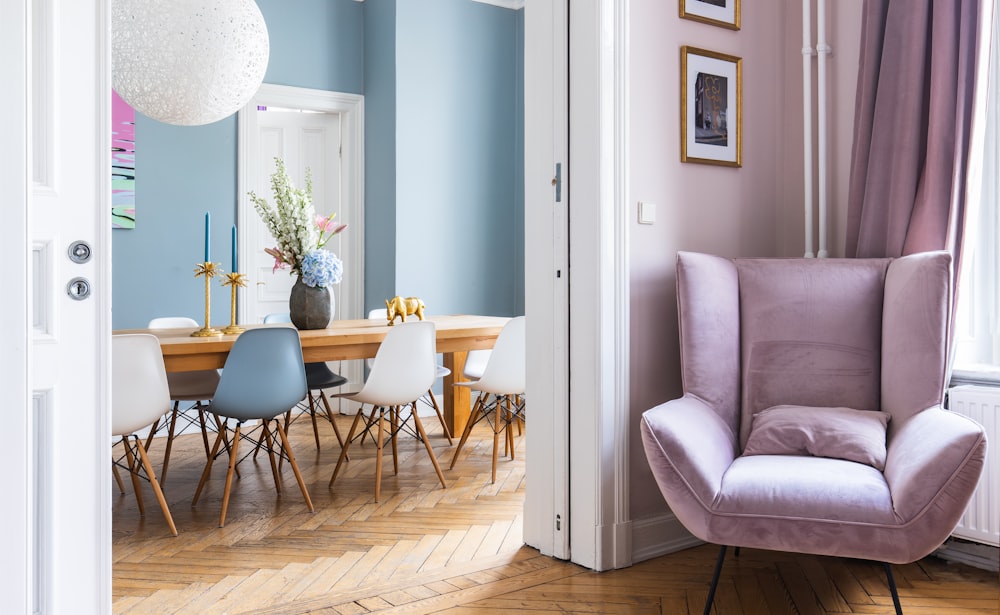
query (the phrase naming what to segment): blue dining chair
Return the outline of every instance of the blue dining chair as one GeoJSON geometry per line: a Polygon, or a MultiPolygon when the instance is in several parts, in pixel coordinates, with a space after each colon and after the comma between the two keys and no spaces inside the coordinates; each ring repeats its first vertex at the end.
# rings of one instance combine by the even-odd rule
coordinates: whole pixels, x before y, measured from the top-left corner
{"type": "Polygon", "coordinates": [[[225,485],[219,526],[224,527],[235,467],[239,461],[239,443],[243,440],[267,450],[277,493],[282,493],[276,456],[289,462],[310,513],[315,510],[279,417],[307,396],[307,388],[305,372],[298,332],[291,328],[264,328],[245,331],[238,337],[228,355],[217,390],[207,410],[219,417],[219,431],[192,502],[192,506],[196,505],[223,443],[228,442],[229,462],[225,485]],[[260,424],[244,433],[243,427],[246,422],[259,420],[260,424]],[[231,435],[229,425],[231,419],[236,422],[231,435]]]}
{"type": "MultiPolygon", "coordinates": [[[[305,364],[307,387],[307,407],[302,409],[308,412],[311,419],[316,449],[320,451],[320,440],[316,417],[318,405],[317,401],[323,401],[325,414],[333,429],[339,444],[343,449],[344,441],[337,425],[333,417],[333,412],[325,390],[342,386],[348,382],[347,378],[332,371],[325,362],[311,362],[305,364]]],[[[291,324],[290,312],[267,314],[263,319],[264,324],[291,324]]],[[[291,409],[286,413],[284,427],[287,432],[292,420],[291,409]]]]}

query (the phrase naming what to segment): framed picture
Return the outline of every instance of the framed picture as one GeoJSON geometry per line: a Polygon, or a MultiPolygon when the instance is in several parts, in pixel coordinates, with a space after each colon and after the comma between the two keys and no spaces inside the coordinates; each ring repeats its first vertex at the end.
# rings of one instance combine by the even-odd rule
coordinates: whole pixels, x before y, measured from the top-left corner
{"type": "Polygon", "coordinates": [[[723,27],[734,30],[740,30],[740,0],[679,0],[679,15],[683,18],[723,27]]]}
{"type": "Polygon", "coordinates": [[[682,46],[681,52],[681,162],[693,162],[735,167],[742,167],[742,58],[687,46],[682,46]]]}

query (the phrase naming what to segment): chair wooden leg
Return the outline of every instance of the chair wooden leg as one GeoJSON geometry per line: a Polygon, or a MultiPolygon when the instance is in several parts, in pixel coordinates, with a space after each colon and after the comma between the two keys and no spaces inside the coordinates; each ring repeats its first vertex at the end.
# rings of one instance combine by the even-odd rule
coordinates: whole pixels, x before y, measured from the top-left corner
{"type": "Polygon", "coordinates": [[[727,548],[724,544],[720,548],[711,584],[704,609],[703,615],[710,615],[715,593],[720,576],[727,548]]]}
{"type": "Polygon", "coordinates": [[[498,457],[498,449],[502,418],[501,414],[502,410],[502,404],[499,398],[495,401],[494,411],[493,440],[492,463],[491,483],[495,484],[496,478],[496,473],[498,457]]]}
{"type": "Polygon", "coordinates": [[[295,476],[308,508],[310,512],[314,512],[314,507],[301,474],[295,458],[285,433],[281,426],[280,422],[276,422],[276,429],[281,440],[284,450],[287,455],[295,476]]]}
{"type": "Polygon", "coordinates": [[[275,459],[274,450],[274,444],[272,436],[268,427],[269,420],[264,420],[262,426],[262,437],[264,438],[266,445],[271,469],[276,491],[279,495],[281,493],[281,489],[278,466],[275,459]]]}
{"type": "MultiPolygon", "coordinates": [[[[192,506],[196,506],[203,488],[210,474],[212,466],[216,457],[219,453],[219,449],[228,432],[227,424],[221,421],[217,421],[218,425],[217,437],[207,461],[197,488],[192,501],[192,506]]],[[[226,449],[230,450],[227,444],[226,449]]]]}
{"type": "Polygon", "coordinates": [[[414,413],[413,417],[415,426],[422,439],[433,466],[441,483],[443,488],[447,488],[447,487],[444,477],[423,426],[414,408],[414,413]]]}
{"type": "Polygon", "coordinates": [[[205,409],[199,400],[196,405],[198,413],[204,448],[207,457],[210,455],[211,446],[208,440],[207,424],[205,416],[205,409]]]}
{"type": "Polygon", "coordinates": [[[903,613],[892,571],[891,565],[887,562],[883,562],[888,584],[892,597],[896,615],[903,615],[903,613]]]}
{"type": "Polygon", "coordinates": [[[475,424],[478,413],[482,411],[483,401],[484,394],[480,394],[477,398],[470,413],[458,445],[455,451],[450,464],[449,469],[453,469],[461,451],[467,441],[472,429],[475,424]]]}
{"type": "Polygon", "coordinates": [[[167,442],[165,446],[162,469],[160,479],[161,486],[165,481],[169,465],[170,455],[171,454],[177,419],[179,411],[179,402],[175,402],[168,428],[167,442]]]}
{"type": "Polygon", "coordinates": [[[240,439],[241,423],[237,422],[234,431],[234,435],[229,453],[230,457],[228,467],[223,496],[219,527],[224,527],[232,485],[232,481],[238,459],[238,451],[240,439]]]}
{"type": "Polygon", "coordinates": [[[316,417],[316,406],[314,397],[311,390],[307,392],[309,413],[310,415],[314,436],[315,444],[317,451],[320,450],[320,442],[316,417]]]}
{"type": "Polygon", "coordinates": [[[164,417],[160,417],[153,422],[151,426],[144,445],[147,451],[148,451],[152,443],[152,441],[159,427],[159,422],[164,417]]]}
{"type": "MultiPolygon", "coordinates": [[[[144,517],[144,505],[141,492],[141,485],[137,473],[136,460],[132,450],[132,445],[129,439],[129,435],[122,438],[125,449],[125,453],[128,463],[131,479],[140,515],[144,517]]],[[[135,438],[136,447],[142,447],[143,443],[139,440],[137,436],[131,436],[135,438]]]]}
{"type": "Polygon", "coordinates": [[[453,437],[443,415],[432,389],[428,389],[427,395],[431,402],[432,406],[435,411],[449,445],[453,445],[453,437]]]}
{"type": "Polygon", "coordinates": [[[151,464],[149,460],[144,447],[139,444],[137,451],[144,469],[155,494],[164,517],[172,534],[177,537],[178,533],[168,506],[162,491],[160,484],[155,475],[151,464]]]}
{"type": "Polygon", "coordinates": [[[376,473],[375,488],[375,502],[379,502],[380,492],[380,486],[382,474],[382,467],[384,428],[384,408],[378,408],[378,423],[376,443],[377,448],[376,453],[376,465],[375,469],[376,473]]]}
{"type": "MultiPolygon", "coordinates": [[[[125,495],[125,487],[118,470],[117,464],[113,458],[111,464],[113,476],[118,487],[121,495],[125,495]]],[[[113,450],[117,443],[116,443],[112,445],[113,450]]]]}
{"type": "MultiPolygon", "coordinates": [[[[327,417],[332,427],[338,441],[338,443],[343,450],[344,447],[344,441],[341,435],[341,433],[333,417],[332,409],[327,396],[324,391],[321,390],[321,399],[324,405],[327,417]]],[[[349,457],[347,459],[349,462],[349,457]]]]}
{"type": "MultiPolygon", "coordinates": [[[[398,475],[398,442],[399,416],[402,406],[396,406],[389,409],[390,417],[390,438],[393,463],[393,471],[394,475],[398,475]]],[[[414,404],[413,414],[416,413],[414,404]]]]}
{"type": "Polygon", "coordinates": [[[124,484],[122,480],[118,471],[117,465],[113,462],[112,464],[113,476],[116,482],[120,492],[123,496],[125,493],[125,489],[124,484]]]}
{"type": "Polygon", "coordinates": [[[348,449],[354,437],[358,425],[363,415],[362,409],[359,409],[352,424],[349,434],[344,444],[336,466],[327,487],[331,489],[333,484],[336,479],[343,462],[346,461],[348,449]]]}

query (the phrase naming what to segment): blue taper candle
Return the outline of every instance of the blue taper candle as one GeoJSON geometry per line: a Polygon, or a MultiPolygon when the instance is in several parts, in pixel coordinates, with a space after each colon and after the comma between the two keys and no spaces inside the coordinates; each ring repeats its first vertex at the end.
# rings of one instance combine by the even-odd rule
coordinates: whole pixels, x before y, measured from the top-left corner
{"type": "Polygon", "coordinates": [[[232,261],[231,272],[237,272],[237,228],[235,224],[232,227],[232,261]]]}
{"type": "Polygon", "coordinates": [[[205,239],[204,258],[204,262],[210,262],[210,212],[205,212],[205,239]]]}

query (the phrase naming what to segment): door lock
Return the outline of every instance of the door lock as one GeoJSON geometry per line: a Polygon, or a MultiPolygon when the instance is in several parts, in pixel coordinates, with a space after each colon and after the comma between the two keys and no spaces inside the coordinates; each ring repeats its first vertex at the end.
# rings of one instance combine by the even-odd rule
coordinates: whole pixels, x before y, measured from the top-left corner
{"type": "Polygon", "coordinates": [[[91,293],[91,284],[87,279],[80,277],[71,279],[67,285],[67,293],[71,299],[81,301],[89,297],[91,293]]]}

